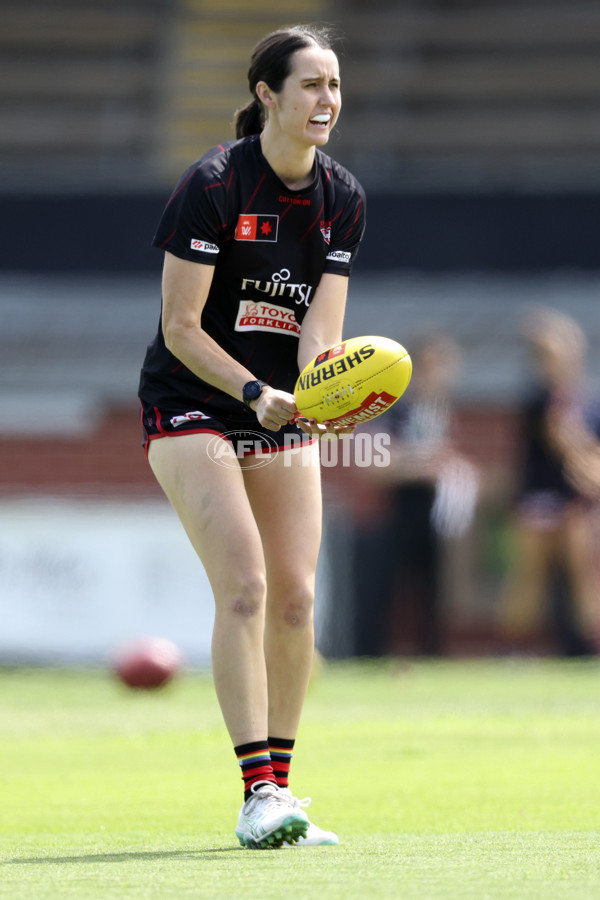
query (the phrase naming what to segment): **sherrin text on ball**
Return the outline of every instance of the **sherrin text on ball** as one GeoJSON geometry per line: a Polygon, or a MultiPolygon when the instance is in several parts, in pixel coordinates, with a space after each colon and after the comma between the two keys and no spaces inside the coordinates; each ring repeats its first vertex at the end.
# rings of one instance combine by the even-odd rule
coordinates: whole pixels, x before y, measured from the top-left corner
{"type": "Polygon", "coordinates": [[[302,371],[296,383],[294,394],[299,413],[308,419],[314,419],[319,423],[330,422],[336,425],[347,426],[363,423],[380,415],[392,406],[402,395],[408,386],[412,373],[412,361],[406,349],[394,340],[379,336],[364,336],[349,339],[326,350],[313,359],[302,371]]]}

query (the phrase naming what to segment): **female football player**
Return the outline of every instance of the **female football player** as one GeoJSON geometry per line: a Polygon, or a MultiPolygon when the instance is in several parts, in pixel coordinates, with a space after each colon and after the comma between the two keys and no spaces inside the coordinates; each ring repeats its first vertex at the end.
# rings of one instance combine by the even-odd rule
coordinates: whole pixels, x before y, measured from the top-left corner
{"type": "Polygon", "coordinates": [[[365,211],[363,190],[350,173],[322,152],[341,112],[339,63],[325,31],[299,26],[268,34],[254,49],[248,75],[252,101],[236,114],[236,139],[213,148],[185,172],[165,209],[153,243],[164,251],[162,312],[157,335],[146,352],[140,387],[145,444],[151,469],[180,518],[207,573],[216,601],[211,663],[217,696],[242,772],[245,792],[236,832],[241,845],[252,848],[339,843],[336,835],[309,823],[304,806],[288,788],[288,773],[313,659],[313,603],[321,527],[321,491],[316,438],[324,427],[300,420],[292,392],[299,372],[317,353],[340,341],[350,272],[363,233],[365,211]]]}
{"type": "Polygon", "coordinates": [[[542,308],[529,313],[523,320],[522,331],[533,369],[534,378],[520,415],[521,463],[513,513],[513,522],[516,544],[512,569],[501,599],[499,626],[501,637],[508,646],[518,650],[525,649],[541,623],[557,575],[562,576],[564,594],[568,604],[568,617],[563,616],[562,649],[568,653],[597,655],[599,651],[597,537],[598,488],[594,481],[593,448],[600,435],[600,412],[597,398],[593,397],[586,369],[587,341],[583,329],[574,319],[557,310],[542,308]]]}

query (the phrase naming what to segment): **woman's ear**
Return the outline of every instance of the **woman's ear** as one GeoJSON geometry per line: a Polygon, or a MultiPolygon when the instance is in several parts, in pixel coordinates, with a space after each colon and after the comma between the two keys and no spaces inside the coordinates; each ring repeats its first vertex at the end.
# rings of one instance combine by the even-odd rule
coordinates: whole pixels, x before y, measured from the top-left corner
{"type": "Polygon", "coordinates": [[[268,108],[274,108],[276,104],[275,103],[272,92],[268,85],[263,81],[261,81],[256,84],[255,91],[256,95],[261,103],[268,108]]]}

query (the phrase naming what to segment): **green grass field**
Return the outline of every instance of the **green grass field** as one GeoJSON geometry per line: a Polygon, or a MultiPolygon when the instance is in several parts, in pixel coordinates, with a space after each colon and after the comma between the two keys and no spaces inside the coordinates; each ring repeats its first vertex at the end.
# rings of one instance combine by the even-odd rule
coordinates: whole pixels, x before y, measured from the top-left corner
{"type": "Polygon", "coordinates": [[[423,661],[405,665],[340,663],[326,665],[311,686],[293,765],[293,791],[314,797],[309,813],[315,822],[340,834],[341,846],[257,852],[240,850],[233,832],[241,799],[241,779],[207,674],[189,674],[159,693],[130,692],[101,672],[0,669],[0,896],[17,900],[112,898],[238,898],[346,900],[353,898],[478,898],[510,898],[544,900],[600,897],[600,667],[596,661],[423,661]]]}

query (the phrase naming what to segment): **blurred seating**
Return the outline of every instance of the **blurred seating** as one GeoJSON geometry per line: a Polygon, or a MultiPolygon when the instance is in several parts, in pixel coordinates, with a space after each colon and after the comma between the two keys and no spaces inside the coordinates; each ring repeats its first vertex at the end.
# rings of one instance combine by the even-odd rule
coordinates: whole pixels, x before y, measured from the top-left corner
{"type": "Polygon", "coordinates": [[[94,4],[82,4],[69,0],[36,0],[25,7],[13,0],[3,3],[2,26],[0,30],[0,186],[8,190],[44,184],[51,189],[54,180],[64,181],[67,172],[71,183],[93,185],[98,180],[124,184],[149,181],[147,147],[152,146],[159,92],[162,28],[169,5],[167,0],[94,0],[94,4]]]}
{"type": "Polygon", "coordinates": [[[164,108],[160,155],[164,170],[172,179],[207,149],[234,136],[232,123],[234,111],[250,99],[247,83],[247,74],[252,48],[263,35],[278,28],[298,22],[317,21],[327,17],[329,3],[325,0],[289,0],[283,5],[274,4],[271,0],[181,0],[178,14],[173,24],[167,91],[169,96],[164,108]]]}
{"type": "Polygon", "coordinates": [[[233,110],[247,100],[246,75],[251,48],[263,33],[292,21],[321,17],[323,2],[308,0],[287,3],[283,11],[264,0],[97,0],[86,6],[71,0],[35,0],[26,10],[14,0],[5,3],[0,34],[0,190],[71,187],[141,189],[167,183],[208,147],[232,135],[233,110]]]}
{"type": "Polygon", "coordinates": [[[333,155],[359,174],[367,189],[448,189],[600,187],[600,130],[597,125],[599,100],[600,5],[594,0],[382,0],[375,5],[359,0],[288,0],[281,6],[266,0],[102,0],[86,5],[73,0],[31,0],[26,9],[15,0],[4,0],[0,42],[0,190],[77,187],[142,189],[169,186],[185,165],[209,147],[231,135],[233,111],[247,100],[246,75],[251,47],[266,31],[298,21],[327,22],[343,34],[344,111],[339,131],[328,145],[333,155]]]}
{"type": "Polygon", "coordinates": [[[346,36],[346,56],[343,71],[345,106],[339,156],[351,167],[362,168],[381,134],[377,171],[366,177],[388,182],[393,173],[396,185],[450,184],[456,187],[489,185],[569,185],[593,182],[600,185],[600,130],[595,126],[600,98],[598,63],[600,47],[600,6],[588,0],[526,0],[441,0],[418,3],[385,0],[375,5],[352,0],[337,1],[337,6],[346,36]]]}

